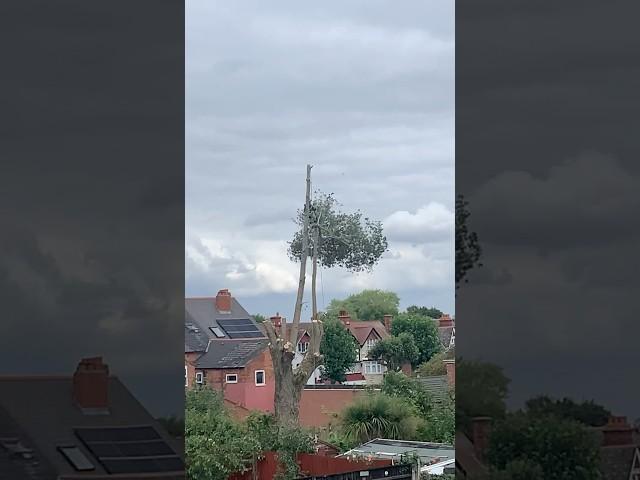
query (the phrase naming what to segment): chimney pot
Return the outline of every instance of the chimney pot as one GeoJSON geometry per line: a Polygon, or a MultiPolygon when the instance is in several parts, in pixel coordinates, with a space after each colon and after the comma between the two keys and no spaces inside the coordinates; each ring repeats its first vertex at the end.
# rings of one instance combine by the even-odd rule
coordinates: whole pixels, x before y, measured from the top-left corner
{"type": "Polygon", "coordinates": [[[101,357],[95,357],[91,358],[83,358],[77,367],[73,377],[73,398],[76,404],[81,408],[85,410],[94,410],[103,411],[109,408],[108,393],[109,371],[108,366],[104,364],[101,357]]]}
{"type": "Polygon", "coordinates": [[[216,309],[221,313],[229,313],[231,310],[232,296],[228,289],[221,289],[217,294],[215,299],[216,309]]]}
{"type": "Polygon", "coordinates": [[[383,317],[383,321],[385,328],[387,331],[387,332],[391,333],[391,325],[393,318],[394,317],[390,314],[385,314],[383,317]]]}
{"type": "Polygon", "coordinates": [[[348,312],[344,310],[341,310],[339,314],[339,319],[343,324],[347,326],[350,325],[350,316],[348,312]]]}

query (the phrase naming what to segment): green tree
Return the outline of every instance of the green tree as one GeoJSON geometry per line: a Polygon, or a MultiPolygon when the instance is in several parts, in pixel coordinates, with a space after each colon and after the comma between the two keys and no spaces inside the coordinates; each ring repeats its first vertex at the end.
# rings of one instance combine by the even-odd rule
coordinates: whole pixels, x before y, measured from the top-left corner
{"type": "Polygon", "coordinates": [[[300,397],[305,384],[313,371],[324,363],[320,348],[324,331],[317,307],[317,273],[319,265],[327,267],[340,266],[352,271],[371,270],[387,248],[387,241],[382,232],[382,224],[363,216],[360,212],[345,214],[337,210],[337,203],[331,195],[318,194],[315,200],[311,194],[311,165],[307,165],[304,207],[296,217],[300,230],[295,233],[288,250],[290,258],[300,264],[298,285],[292,323],[276,331],[271,322],[264,322],[265,332],[269,340],[269,350],[271,355],[275,380],[275,391],[274,400],[276,417],[281,425],[296,426],[298,422],[300,397]],[[312,326],[307,330],[310,336],[309,346],[303,358],[294,371],[292,361],[295,356],[306,280],[306,267],[309,257],[312,265],[311,280],[312,326]]]}
{"type": "Polygon", "coordinates": [[[391,371],[397,371],[406,363],[414,364],[420,356],[420,352],[413,337],[408,333],[404,332],[397,336],[391,336],[377,342],[369,351],[369,358],[382,361],[391,371]]]}
{"type": "Polygon", "coordinates": [[[482,265],[480,261],[481,255],[481,248],[478,239],[477,233],[469,230],[468,225],[468,221],[470,214],[468,207],[468,202],[464,199],[463,195],[458,195],[456,199],[455,210],[455,274],[456,290],[461,282],[465,283],[469,280],[466,279],[467,273],[475,267],[482,265]]]}
{"type": "Polygon", "coordinates": [[[410,378],[400,372],[389,372],[385,376],[381,385],[381,392],[390,396],[403,399],[415,408],[419,421],[414,440],[453,444],[455,433],[455,399],[452,391],[441,401],[434,401],[422,383],[414,378],[410,378]]]}
{"type": "Polygon", "coordinates": [[[517,412],[509,415],[493,427],[487,452],[487,459],[491,466],[499,470],[506,470],[509,464],[517,460],[533,462],[541,468],[544,480],[554,480],[574,479],[579,480],[594,480],[600,478],[599,465],[599,443],[595,434],[590,428],[576,421],[549,416],[538,417],[521,412],[517,412]]]}
{"type": "Polygon", "coordinates": [[[352,441],[362,443],[377,438],[401,439],[414,438],[418,423],[414,408],[404,400],[379,393],[372,393],[360,399],[346,408],[341,415],[341,421],[344,434],[352,441]]]}
{"type": "Polygon", "coordinates": [[[212,389],[208,388],[195,388],[187,391],[185,401],[185,440],[186,462],[188,477],[200,480],[226,480],[231,473],[245,470],[250,465],[260,449],[260,445],[257,440],[247,435],[243,428],[233,420],[224,407],[221,395],[212,389]]]}
{"type": "Polygon", "coordinates": [[[353,320],[377,320],[382,321],[385,314],[397,315],[399,306],[399,298],[397,294],[391,291],[375,290],[363,290],[362,292],[351,295],[344,300],[333,299],[327,309],[327,316],[337,318],[341,310],[347,311],[353,320]]]}
{"type": "Polygon", "coordinates": [[[414,339],[419,351],[419,355],[416,359],[413,365],[418,365],[427,361],[435,354],[441,351],[442,347],[435,322],[431,318],[413,314],[401,313],[394,320],[391,326],[391,335],[398,336],[403,333],[409,333],[414,339]]]}
{"type": "Polygon", "coordinates": [[[459,428],[468,433],[471,419],[476,416],[486,416],[496,419],[504,418],[506,411],[506,406],[505,402],[508,391],[509,380],[504,374],[501,368],[496,365],[479,361],[471,361],[460,358],[456,360],[456,392],[457,396],[456,409],[456,421],[459,428]]]}
{"type": "Polygon", "coordinates": [[[434,355],[426,362],[422,364],[417,368],[416,373],[422,377],[446,375],[446,366],[443,360],[450,360],[455,359],[455,348],[450,348],[452,349],[442,351],[434,355]]]}
{"type": "Polygon", "coordinates": [[[357,350],[358,346],[354,337],[341,323],[334,319],[327,319],[324,325],[324,333],[321,344],[320,352],[324,357],[324,362],[322,368],[322,375],[334,382],[342,382],[346,380],[346,372],[353,366],[357,359],[357,350]]]}
{"type": "Polygon", "coordinates": [[[608,410],[592,401],[586,401],[578,403],[566,397],[557,401],[547,396],[539,396],[526,401],[526,411],[532,415],[537,416],[552,415],[560,418],[571,419],[578,421],[586,425],[598,427],[606,424],[611,414],[608,410]]]}
{"type": "Polygon", "coordinates": [[[444,315],[442,311],[434,307],[427,307],[413,305],[406,308],[406,313],[416,315],[425,316],[434,319],[438,319],[444,315]]]}
{"type": "Polygon", "coordinates": [[[505,465],[504,469],[492,471],[491,478],[497,480],[545,480],[544,472],[541,466],[536,462],[525,459],[518,459],[510,462],[505,465]]]}
{"type": "Polygon", "coordinates": [[[257,323],[264,323],[267,319],[264,315],[258,314],[253,314],[252,316],[257,323]]]}

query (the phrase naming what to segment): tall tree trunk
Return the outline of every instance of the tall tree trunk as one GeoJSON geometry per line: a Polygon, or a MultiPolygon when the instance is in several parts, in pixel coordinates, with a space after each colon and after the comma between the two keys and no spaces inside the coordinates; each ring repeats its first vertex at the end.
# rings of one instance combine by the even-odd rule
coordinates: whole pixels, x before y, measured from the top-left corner
{"type": "Polygon", "coordinates": [[[293,320],[292,326],[289,333],[290,337],[290,346],[294,350],[297,343],[297,339],[301,314],[302,305],[306,276],[306,265],[309,249],[309,217],[311,202],[311,165],[307,165],[306,188],[306,192],[303,222],[302,254],[300,261],[299,282],[293,320]]]}
{"type": "Polygon", "coordinates": [[[318,320],[317,293],[316,287],[316,283],[318,263],[318,251],[319,231],[319,226],[316,226],[314,233],[313,247],[312,270],[312,320],[318,320]]]}

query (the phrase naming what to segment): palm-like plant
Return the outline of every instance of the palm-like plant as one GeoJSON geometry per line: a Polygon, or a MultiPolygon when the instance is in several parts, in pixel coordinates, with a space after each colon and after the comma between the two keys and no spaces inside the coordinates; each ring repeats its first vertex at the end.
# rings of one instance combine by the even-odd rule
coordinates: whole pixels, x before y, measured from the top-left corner
{"type": "Polygon", "coordinates": [[[366,442],[375,438],[404,439],[412,438],[415,434],[418,423],[414,409],[407,403],[401,399],[378,393],[369,395],[346,408],[341,415],[343,432],[349,439],[359,442],[366,442]]]}

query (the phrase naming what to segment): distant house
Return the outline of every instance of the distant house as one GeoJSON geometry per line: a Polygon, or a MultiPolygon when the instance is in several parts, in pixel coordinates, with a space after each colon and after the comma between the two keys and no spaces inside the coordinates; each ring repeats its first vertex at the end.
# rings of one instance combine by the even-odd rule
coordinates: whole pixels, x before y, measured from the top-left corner
{"type": "Polygon", "coordinates": [[[443,314],[437,321],[438,325],[438,332],[440,341],[444,349],[447,350],[455,346],[455,320],[451,316],[447,314],[443,314]]]}
{"type": "Polygon", "coordinates": [[[127,478],[176,480],[185,478],[183,448],[145,409],[116,377],[110,376],[108,368],[99,357],[82,359],[73,376],[44,376],[0,377],[0,478],[15,480],[53,480],[127,478]]]}
{"type": "Polygon", "coordinates": [[[370,358],[369,353],[371,349],[375,346],[377,342],[390,336],[391,315],[384,315],[384,323],[377,321],[352,321],[349,313],[345,311],[341,311],[339,315],[339,319],[348,331],[350,332],[357,342],[357,358],[356,363],[352,369],[347,373],[354,374],[360,374],[364,377],[366,384],[373,384],[380,383],[384,374],[387,369],[382,362],[370,358]]]}
{"type": "MultiPolygon", "coordinates": [[[[295,353],[292,363],[294,369],[298,368],[305,356],[309,348],[310,342],[310,335],[312,323],[308,322],[299,322],[298,339],[296,346],[295,353]]],[[[276,315],[271,317],[270,320],[278,332],[281,329],[283,324],[286,324],[286,319],[276,312],[276,315]]],[[[321,367],[317,367],[307,381],[307,385],[313,385],[321,381],[321,367]]]]}
{"type": "Polygon", "coordinates": [[[227,289],[219,291],[215,297],[193,298],[185,298],[185,387],[207,385],[223,392],[225,399],[242,408],[251,410],[274,411],[273,401],[275,389],[275,380],[267,339],[262,329],[232,295],[227,289]]]}

